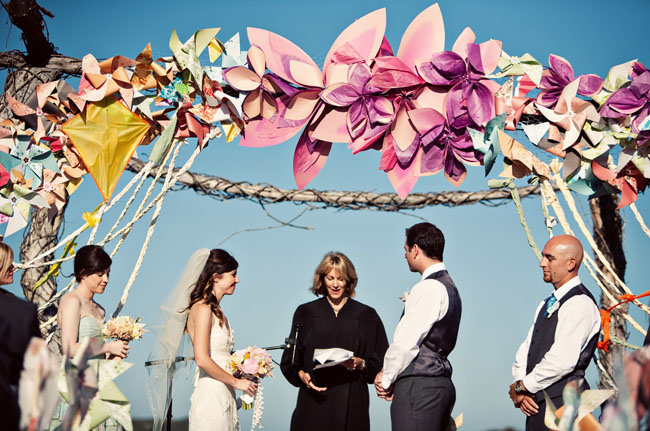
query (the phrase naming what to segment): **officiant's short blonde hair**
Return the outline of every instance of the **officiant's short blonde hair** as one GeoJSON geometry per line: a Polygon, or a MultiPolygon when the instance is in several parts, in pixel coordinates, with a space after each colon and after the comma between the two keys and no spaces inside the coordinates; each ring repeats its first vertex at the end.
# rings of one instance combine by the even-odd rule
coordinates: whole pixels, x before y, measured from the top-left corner
{"type": "Polygon", "coordinates": [[[316,295],[327,295],[327,290],[324,281],[325,276],[333,269],[336,269],[346,281],[345,294],[349,297],[354,297],[356,285],[358,280],[355,268],[351,261],[347,256],[340,252],[329,252],[324,257],[319,264],[315,271],[312,287],[309,289],[316,295]]]}

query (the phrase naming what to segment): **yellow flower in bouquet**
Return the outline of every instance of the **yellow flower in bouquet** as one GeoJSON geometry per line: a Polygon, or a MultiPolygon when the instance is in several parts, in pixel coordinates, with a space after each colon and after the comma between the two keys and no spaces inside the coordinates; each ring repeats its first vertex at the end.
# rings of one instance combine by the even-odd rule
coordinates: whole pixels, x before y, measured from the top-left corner
{"type": "Polygon", "coordinates": [[[102,335],[104,339],[116,339],[128,342],[134,339],[140,339],[145,332],[144,328],[145,324],[140,322],[140,317],[134,319],[129,316],[118,316],[111,319],[102,326],[102,335]]]}

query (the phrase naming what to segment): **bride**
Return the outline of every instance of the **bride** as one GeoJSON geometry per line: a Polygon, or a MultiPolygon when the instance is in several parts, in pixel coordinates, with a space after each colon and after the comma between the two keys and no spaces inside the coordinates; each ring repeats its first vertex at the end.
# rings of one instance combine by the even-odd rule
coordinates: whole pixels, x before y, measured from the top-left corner
{"type": "Polygon", "coordinates": [[[179,349],[184,331],[188,334],[192,342],[194,358],[197,365],[189,415],[189,431],[237,431],[239,427],[235,389],[252,396],[257,390],[257,384],[248,380],[235,378],[226,369],[235,342],[227,319],[220,306],[221,299],[226,295],[232,295],[238,282],[237,271],[238,263],[229,253],[220,249],[201,249],[193,254],[185,268],[183,275],[161,307],[161,321],[151,328],[157,333],[157,342],[150,356],[151,362],[148,393],[154,417],[154,430],[160,430],[163,418],[169,405],[173,376],[178,366],[179,349]]]}

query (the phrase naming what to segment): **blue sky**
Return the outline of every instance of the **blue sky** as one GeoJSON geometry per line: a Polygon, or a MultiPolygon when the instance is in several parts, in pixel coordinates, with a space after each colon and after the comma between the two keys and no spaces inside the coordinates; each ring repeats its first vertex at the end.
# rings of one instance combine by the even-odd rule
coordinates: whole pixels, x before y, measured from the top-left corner
{"type": "MultiPolygon", "coordinates": [[[[409,271],[403,256],[404,229],[422,217],[440,226],[447,238],[445,262],[461,292],[464,312],[457,347],[451,357],[458,397],[453,416],[464,412],[466,431],[512,426],[523,429],[524,416],[512,407],[506,392],[511,380],[510,368],[515,352],[530,326],[535,307],[552,289],[541,280],[541,271],[527,244],[512,203],[499,206],[435,207],[399,214],[358,211],[313,210],[306,213],[295,223],[314,228],[310,230],[286,228],[239,234],[221,244],[240,261],[240,282],[234,296],[224,299],[223,306],[235,331],[237,347],[278,345],[287,337],[293,312],[298,304],[315,299],[308,291],[313,271],[325,252],[336,249],[349,255],[360,275],[356,299],[377,309],[390,338],[402,310],[400,295],[419,279],[409,271]]],[[[174,27],[183,41],[200,28],[222,27],[219,37],[224,41],[239,31],[246,46],[246,26],[270,29],[294,42],[321,64],[335,37],[355,19],[383,6],[387,8],[387,36],[395,48],[411,20],[432,3],[410,1],[388,2],[335,0],[328,2],[295,1],[179,2],[40,2],[57,17],[47,20],[51,40],[62,53],[80,58],[89,52],[99,59],[119,54],[134,58],[150,41],[154,57],[169,55],[168,40],[174,27]]],[[[633,59],[650,64],[645,28],[650,6],[646,1],[573,2],[551,0],[543,3],[506,1],[441,1],[440,5],[445,23],[447,50],[464,27],[471,26],[480,41],[499,38],[508,54],[519,55],[528,52],[545,64],[551,52],[569,59],[577,73],[595,73],[604,77],[611,66],[633,59]]],[[[256,204],[245,201],[220,202],[185,190],[168,195],[147,256],[122,314],[140,316],[149,323],[192,252],[200,247],[213,248],[235,231],[275,225],[256,204]]],[[[215,139],[201,155],[192,169],[238,181],[262,182],[285,188],[295,188],[291,168],[295,141],[257,150],[215,139]]],[[[309,186],[320,190],[335,189],[392,192],[386,176],[377,169],[379,154],[369,152],[353,156],[344,144],[334,145],[324,169],[309,186]]],[[[149,215],[136,227],[115,259],[107,292],[95,298],[112,314],[135,263],[148,225],[149,215]]],[[[642,233],[630,210],[623,210],[625,251],[628,262],[626,280],[636,294],[648,289],[644,271],[650,239],[642,233]]],[[[265,404],[263,423],[268,431],[287,430],[297,391],[277,371],[275,378],[264,382],[265,404]]],[[[146,372],[143,365],[151,345],[150,335],[132,344],[130,359],[135,364],[118,382],[132,402],[133,417],[147,417],[150,413],[144,390],[146,372]]],[[[66,233],[82,224],[81,213],[93,209],[102,198],[89,177],[72,199],[66,214],[66,233]]],[[[547,238],[538,197],[522,202],[529,223],[540,248],[547,238]]],[[[388,403],[371,397],[372,429],[390,430],[388,403]]],[[[186,417],[192,380],[181,381],[175,393],[174,416],[186,417]]],[[[415,187],[416,192],[440,192],[454,189],[441,175],[422,179],[415,187]]],[[[480,190],[488,188],[482,167],[470,169],[462,190],[480,190]]],[[[4,26],[0,32],[1,49],[23,49],[17,29],[4,26]]],[[[289,203],[266,207],[276,217],[287,221],[304,209],[289,203]]],[[[585,196],[576,196],[581,216],[590,223],[589,206],[585,196]]],[[[106,218],[98,237],[107,232],[120,209],[114,209],[106,218]]],[[[637,208],[650,220],[647,196],[640,196],[637,208]]],[[[598,289],[585,270],[580,276],[597,296],[598,289]]],[[[647,327],[648,317],[633,309],[634,318],[647,327]]],[[[7,240],[18,251],[20,232],[7,240]]],[[[250,423],[250,413],[241,414],[244,430],[250,423]]],[[[594,365],[590,366],[590,383],[597,383],[594,365]]],[[[640,344],[641,336],[633,329],[631,341],[640,344]]],[[[133,175],[125,173],[118,187],[123,186],[133,175]]],[[[192,148],[185,148],[180,157],[187,158],[192,148]]],[[[6,13],[1,11],[0,20],[6,22],[6,13]]],[[[491,178],[500,172],[498,164],[491,178]]],[[[138,151],[148,155],[148,147],[138,151]]]]}

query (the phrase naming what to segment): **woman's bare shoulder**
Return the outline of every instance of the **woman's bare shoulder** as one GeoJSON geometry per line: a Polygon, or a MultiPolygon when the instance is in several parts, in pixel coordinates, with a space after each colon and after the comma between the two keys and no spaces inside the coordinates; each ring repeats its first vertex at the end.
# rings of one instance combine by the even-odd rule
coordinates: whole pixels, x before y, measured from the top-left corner
{"type": "Polygon", "coordinates": [[[202,301],[194,304],[190,307],[189,314],[192,319],[209,317],[212,312],[210,305],[202,301]]]}
{"type": "Polygon", "coordinates": [[[80,307],[81,303],[81,302],[75,291],[73,291],[66,293],[61,299],[59,305],[61,307],[80,307]]]}

